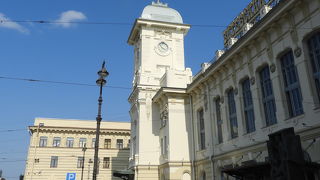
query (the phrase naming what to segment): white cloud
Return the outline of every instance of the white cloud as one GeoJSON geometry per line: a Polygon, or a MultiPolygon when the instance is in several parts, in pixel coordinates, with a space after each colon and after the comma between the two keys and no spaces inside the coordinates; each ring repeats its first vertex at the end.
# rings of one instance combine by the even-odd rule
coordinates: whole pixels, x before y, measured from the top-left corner
{"type": "Polygon", "coordinates": [[[0,13],[0,28],[4,28],[16,30],[22,33],[29,33],[29,30],[19,24],[15,22],[13,22],[7,17],[2,13],[0,13]]]}
{"type": "Polygon", "coordinates": [[[84,20],[88,18],[81,12],[76,11],[72,10],[70,10],[62,13],[61,12],[60,18],[55,22],[58,22],[57,25],[62,27],[67,28],[71,27],[75,24],[71,23],[74,22],[84,20]]]}

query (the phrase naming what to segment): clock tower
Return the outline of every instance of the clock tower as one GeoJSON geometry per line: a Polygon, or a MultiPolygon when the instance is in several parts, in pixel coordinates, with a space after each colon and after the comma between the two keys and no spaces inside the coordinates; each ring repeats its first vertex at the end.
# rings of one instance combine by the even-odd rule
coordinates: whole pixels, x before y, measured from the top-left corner
{"type": "Polygon", "coordinates": [[[145,7],[140,18],[136,19],[127,43],[134,47],[134,78],[133,85],[145,84],[148,85],[160,85],[160,78],[165,74],[166,70],[170,70],[185,71],[184,54],[184,37],[190,29],[189,25],[183,23],[181,15],[175,10],[160,2],[157,2],[145,7]]]}
{"type": "Polygon", "coordinates": [[[172,171],[169,166],[164,165],[171,162],[188,161],[189,157],[188,152],[183,152],[188,150],[188,136],[185,129],[177,136],[175,138],[181,137],[177,143],[169,135],[175,126],[186,127],[185,108],[184,97],[186,96],[185,89],[192,79],[192,73],[190,68],[185,68],[184,55],[184,37],[190,29],[190,25],[184,24],[181,15],[177,11],[158,1],[151,4],[145,7],[140,18],[136,19],[128,40],[128,44],[134,46],[134,60],[133,91],[129,97],[129,101],[131,105],[130,111],[131,121],[131,140],[129,168],[135,171],[135,179],[147,179],[151,180],[168,179],[168,172],[172,171]],[[170,92],[174,92],[180,105],[175,107],[175,112],[184,113],[175,115],[176,114],[170,112],[173,107],[169,102],[171,97],[170,92]],[[170,153],[175,154],[170,148],[176,148],[175,145],[179,145],[182,153],[177,153],[174,157],[169,157],[170,153]],[[170,114],[180,118],[170,120],[170,114]],[[170,94],[161,94],[165,91],[170,94]],[[170,140],[172,144],[170,147],[170,140]]]}

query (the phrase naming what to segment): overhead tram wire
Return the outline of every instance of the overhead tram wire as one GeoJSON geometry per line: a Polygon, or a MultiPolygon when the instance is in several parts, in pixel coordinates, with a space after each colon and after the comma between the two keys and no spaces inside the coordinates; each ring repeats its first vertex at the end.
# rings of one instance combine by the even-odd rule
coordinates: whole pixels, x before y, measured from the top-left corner
{"type": "MultiPolygon", "coordinates": [[[[33,79],[21,78],[10,77],[0,76],[0,79],[17,80],[31,82],[51,83],[57,84],[68,85],[86,86],[95,86],[97,85],[90,84],[78,83],[70,82],[58,81],[40,80],[33,79]]],[[[120,89],[131,90],[132,88],[127,87],[115,86],[104,86],[108,88],[120,89]]],[[[310,101],[302,101],[303,104],[314,104],[314,102],[310,101]]],[[[157,87],[159,86],[153,85],[140,84],[142,85],[140,86],[157,87]]],[[[287,102],[286,99],[275,99],[275,101],[280,101],[287,102]]],[[[212,97],[217,97],[217,95],[210,94],[206,94],[207,96],[212,97]]],[[[256,98],[252,97],[252,100],[260,100],[263,98],[256,98]]],[[[227,97],[227,95],[219,95],[222,97],[227,97]]],[[[206,95],[201,93],[200,95],[202,96],[206,95]]],[[[240,97],[242,97],[241,94],[240,97]]],[[[1,129],[0,132],[1,134],[1,129]]],[[[212,89],[211,87],[210,89],[212,89]]]]}
{"type": "MultiPolygon", "coordinates": [[[[130,26],[134,25],[133,23],[121,22],[101,22],[95,21],[97,22],[91,21],[93,22],[87,21],[61,21],[43,20],[0,20],[0,24],[3,23],[9,22],[20,23],[29,23],[48,24],[71,24],[96,25],[111,25],[126,26],[130,26]]],[[[226,28],[229,26],[225,25],[209,24],[189,24],[193,27],[204,28],[226,28]]],[[[291,29],[293,28],[305,30],[303,29],[312,29],[314,28],[302,27],[285,27],[283,28],[291,29]]]]}
{"type": "MultiPolygon", "coordinates": [[[[0,76],[0,79],[15,80],[31,82],[49,83],[57,84],[68,85],[85,86],[95,87],[97,86],[93,84],[79,83],[72,82],[58,81],[43,80],[37,79],[22,78],[12,77],[4,76],[0,76]]],[[[121,89],[128,89],[130,90],[131,88],[124,87],[118,86],[104,86],[108,88],[121,89]]]]}

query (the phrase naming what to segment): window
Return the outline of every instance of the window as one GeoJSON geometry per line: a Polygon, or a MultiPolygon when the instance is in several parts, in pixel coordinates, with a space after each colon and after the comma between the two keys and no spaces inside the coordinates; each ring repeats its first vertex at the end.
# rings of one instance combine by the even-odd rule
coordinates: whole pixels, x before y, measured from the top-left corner
{"type": "Polygon", "coordinates": [[[82,168],[84,165],[84,157],[78,157],[77,166],[77,168],[82,168]]]}
{"type": "Polygon", "coordinates": [[[136,137],[133,137],[132,144],[132,153],[134,156],[135,158],[136,150],[136,137]]]}
{"type": "Polygon", "coordinates": [[[204,113],[203,109],[202,109],[198,111],[198,125],[199,135],[198,133],[199,137],[199,146],[200,150],[206,149],[205,148],[205,130],[204,117],[204,113]]]}
{"type": "Polygon", "coordinates": [[[66,143],[66,147],[70,147],[69,148],[73,147],[74,142],[74,138],[72,137],[67,137],[66,143]]]}
{"type": "Polygon", "coordinates": [[[96,138],[92,138],[92,148],[96,147],[95,146],[96,138]]]}
{"type": "Polygon", "coordinates": [[[165,154],[164,153],[164,144],[163,139],[162,137],[160,141],[161,155],[165,154]]]}
{"type": "Polygon", "coordinates": [[[220,98],[217,98],[215,101],[216,112],[217,124],[218,141],[219,144],[223,142],[222,127],[222,122],[223,124],[222,120],[221,115],[220,98]]]}
{"type": "Polygon", "coordinates": [[[79,147],[85,147],[86,141],[88,139],[84,138],[80,138],[79,141],[79,147]]]}
{"type": "Polygon", "coordinates": [[[110,168],[110,157],[104,157],[103,160],[103,168],[107,168],[106,169],[110,168]]]}
{"type": "Polygon", "coordinates": [[[104,148],[109,149],[111,148],[111,139],[105,139],[104,144],[104,148]]]}
{"type": "Polygon", "coordinates": [[[41,136],[40,139],[39,143],[39,147],[46,147],[47,145],[47,137],[45,136],[41,136]]]}
{"type": "Polygon", "coordinates": [[[61,138],[59,137],[54,137],[53,142],[53,147],[60,147],[61,138]]]}
{"type": "Polygon", "coordinates": [[[297,116],[303,113],[302,99],[299,81],[298,78],[296,67],[294,63],[293,53],[292,50],[281,57],[280,62],[281,60],[281,66],[284,82],[284,88],[286,96],[288,110],[289,112],[289,116],[292,117],[297,116]]]}
{"type": "Polygon", "coordinates": [[[251,80],[247,79],[242,82],[243,99],[244,109],[245,122],[246,128],[246,132],[249,133],[254,132],[255,130],[255,119],[253,105],[252,96],[250,88],[250,81],[251,80]]]}
{"type": "Polygon", "coordinates": [[[164,136],[164,154],[168,154],[168,145],[167,138],[168,137],[164,136]]]}
{"type": "Polygon", "coordinates": [[[123,139],[117,139],[117,149],[123,149],[123,139]]]}
{"type": "Polygon", "coordinates": [[[58,164],[58,156],[51,156],[50,168],[56,168],[58,164]]]}
{"type": "Polygon", "coordinates": [[[268,65],[267,67],[264,67],[260,72],[261,87],[262,93],[262,102],[264,107],[264,111],[266,120],[266,126],[269,126],[277,123],[276,114],[276,108],[275,101],[273,93],[272,84],[272,82],[270,78],[270,73],[268,65]]]}
{"type": "Polygon", "coordinates": [[[229,116],[230,126],[231,134],[231,138],[235,138],[238,137],[238,127],[236,111],[236,106],[234,98],[234,92],[232,88],[231,90],[229,90],[227,94],[228,100],[229,116]]]}
{"type": "Polygon", "coordinates": [[[311,62],[311,65],[313,69],[313,77],[315,82],[316,90],[318,97],[319,102],[320,100],[320,32],[317,33],[310,38],[309,38],[307,42],[308,46],[309,54],[311,62]]]}

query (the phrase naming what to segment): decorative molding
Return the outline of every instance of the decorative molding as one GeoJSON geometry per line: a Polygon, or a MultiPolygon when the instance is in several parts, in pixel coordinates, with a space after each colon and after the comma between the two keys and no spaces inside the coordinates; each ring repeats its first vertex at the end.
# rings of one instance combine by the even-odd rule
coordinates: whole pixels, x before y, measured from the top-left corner
{"type": "Polygon", "coordinates": [[[270,70],[272,74],[273,73],[276,71],[276,66],[273,62],[270,66],[270,70]]]}
{"type": "Polygon", "coordinates": [[[238,88],[235,88],[234,90],[234,94],[237,95],[238,95],[238,88]]]}
{"type": "Polygon", "coordinates": [[[302,49],[299,47],[298,47],[294,49],[294,53],[295,57],[300,57],[302,53],[302,49]]]}
{"type": "Polygon", "coordinates": [[[256,81],[255,78],[256,77],[251,77],[250,79],[251,85],[254,85],[256,81]]]}

